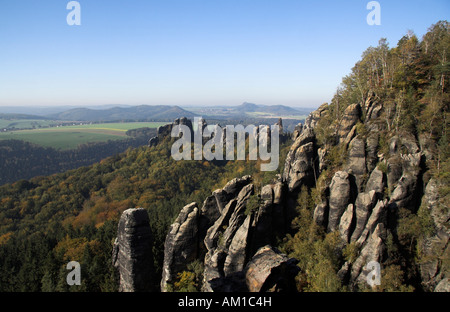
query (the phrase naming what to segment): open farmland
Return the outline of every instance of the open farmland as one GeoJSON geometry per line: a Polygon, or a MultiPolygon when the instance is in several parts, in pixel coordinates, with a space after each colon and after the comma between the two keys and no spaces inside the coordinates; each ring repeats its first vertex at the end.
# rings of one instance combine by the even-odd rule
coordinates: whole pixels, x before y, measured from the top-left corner
{"type": "Polygon", "coordinates": [[[128,130],[147,127],[154,128],[166,124],[162,122],[132,122],[128,123],[115,123],[93,124],[66,126],[27,130],[0,132],[0,140],[15,139],[29,142],[46,147],[64,150],[77,148],[79,144],[94,142],[103,142],[109,140],[119,140],[127,138],[126,131],[128,130]]]}

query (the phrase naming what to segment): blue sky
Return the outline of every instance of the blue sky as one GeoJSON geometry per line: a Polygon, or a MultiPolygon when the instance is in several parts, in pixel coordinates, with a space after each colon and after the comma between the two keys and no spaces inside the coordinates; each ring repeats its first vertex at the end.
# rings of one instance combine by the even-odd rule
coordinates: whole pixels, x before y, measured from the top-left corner
{"type": "Polygon", "coordinates": [[[68,0],[0,0],[0,106],[24,106],[128,104],[209,105],[238,105],[245,101],[267,105],[280,104],[303,107],[315,107],[330,100],[343,76],[348,74],[366,48],[377,45],[379,38],[386,37],[392,48],[410,28],[420,39],[430,26],[440,20],[448,19],[450,12],[450,0],[379,1],[381,8],[381,25],[369,26],[366,21],[368,0],[328,1],[276,0],[145,0],[121,1],[79,0],[81,8],[81,26],[69,26],[66,21],[68,0]]]}

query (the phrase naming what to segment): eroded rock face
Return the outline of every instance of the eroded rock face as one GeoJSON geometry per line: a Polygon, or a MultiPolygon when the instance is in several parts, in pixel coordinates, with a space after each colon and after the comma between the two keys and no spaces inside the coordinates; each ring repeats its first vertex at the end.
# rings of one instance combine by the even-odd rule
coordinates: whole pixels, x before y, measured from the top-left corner
{"type": "MultiPolygon", "coordinates": [[[[237,203],[241,202],[241,209],[240,213],[236,213],[233,218],[232,223],[227,233],[227,243],[232,246],[229,252],[229,258],[226,266],[229,271],[233,271],[235,266],[241,261],[242,248],[246,246],[245,241],[246,231],[242,230],[238,231],[241,224],[245,209],[244,201],[248,198],[249,194],[244,195],[245,191],[250,192],[253,188],[250,176],[246,176],[231,180],[224,187],[213,192],[212,195],[206,198],[201,208],[198,207],[197,203],[192,203],[184,207],[180,212],[177,218],[171,226],[165,240],[163,271],[161,282],[161,291],[164,291],[175,281],[177,274],[187,269],[187,265],[197,259],[203,258],[208,251],[220,240],[222,243],[222,236],[225,227],[229,226],[228,222],[232,216],[237,203]]],[[[239,270],[238,266],[235,270],[239,270]]]]}
{"type": "Polygon", "coordinates": [[[360,139],[359,137],[355,137],[349,144],[348,161],[346,167],[346,169],[350,172],[355,176],[355,180],[358,190],[361,190],[363,181],[363,177],[367,172],[366,166],[365,149],[365,145],[364,140],[360,139]]]}
{"type": "Polygon", "coordinates": [[[245,215],[247,201],[254,191],[254,184],[248,184],[242,188],[237,197],[229,202],[226,206],[221,216],[216,221],[212,227],[208,229],[206,236],[204,240],[207,250],[204,263],[205,268],[204,272],[203,291],[217,291],[222,285],[216,281],[243,270],[247,256],[247,252],[249,236],[249,230],[252,219],[252,215],[245,215]]]}
{"type": "Polygon", "coordinates": [[[348,173],[344,171],[339,171],[335,173],[330,185],[329,207],[328,230],[330,232],[335,230],[338,228],[340,219],[351,199],[351,187],[350,178],[348,173]]]}
{"type": "Polygon", "coordinates": [[[167,284],[174,282],[177,273],[185,270],[187,265],[196,259],[198,255],[198,226],[199,210],[196,203],[191,203],[183,208],[175,221],[171,226],[164,245],[164,261],[162,271],[161,290],[164,291],[167,289],[167,284]]]}
{"type": "Polygon", "coordinates": [[[294,259],[289,259],[286,255],[282,254],[270,246],[268,245],[260,248],[245,267],[245,281],[249,292],[265,292],[269,291],[274,292],[283,291],[287,291],[291,292],[296,290],[295,281],[295,277],[300,269],[295,265],[297,261],[294,259]]]}
{"type": "Polygon", "coordinates": [[[326,103],[324,103],[316,110],[310,113],[310,115],[306,118],[305,122],[305,126],[309,128],[314,128],[321,117],[328,113],[328,104],[326,103]]]}
{"type": "MultiPolygon", "coordinates": [[[[376,119],[383,106],[370,97],[363,105],[366,120],[362,120],[361,105],[354,104],[347,107],[339,124],[330,126],[331,133],[346,152],[347,161],[340,167],[333,167],[327,158],[331,146],[317,146],[314,129],[320,117],[328,113],[328,106],[324,105],[309,116],[303,125],[296,127],[292,137],[294,141],[286,158],[284,170],[279,180],[271,184],[254,187],[250,176],[234,179],[222,188],[215,191],[200,205],[193,203],[183,208],[172,226],[166,239],[165,257],[161,287],[174,281],[176,274],[186,269],[186,265],[196,258],[204,263],[202,291],[265,291],[290,289],[287,273],[296,276],[286,257],[269,246],[277,241],[273,237],[282,237],[291,224],[293,207],[297,205],[297,196],[303,184],[313,187],[322,170],[329,169],[327,179],[332,178],[320,191],[320,203],[316,202],[313,219],[316,223],[324,227],[328,232],[337,231],[342,239],[342,246],[353,243],[358,249],[355,259],[342,265],[338,275],[352,289],[357,289],[359,283],[365,283],[365,267],[369,261],[383,262],[386,257],[386,236],[395,234],[396,215],[399,209],[408,209],[415,214],[422,191],[437,231],[424,239],[422,249],[425,255],[434,253],[437,249],[441,258],[448,254],[448,228],[449,216],[439,209],[436,181],[430,180],[425,191],[422,185],[423,159],[428,158],[419,147],[414,136],[400,134],[391,138],[389,142],[389,152],[384,155],[379,151],[380,136],[379,129],[383,129],[383,123],[376,119]],[[364,123],[363,133],[356,124],[360,122],[364,123]],[[253,203],[248,210],[249,201],[253,203]]],[[[448,290],[448,273],[439,259],[435,257],[429,261],[424,261],[419,265],[425,290],[448,290]]]]}
{"type": "Polygon", "coordinates": [[[134,292],[151,291],[152,280],[153,276],[152,237],[149,222],[148,212],[142,208],[133,208],[124,211],[119,221],[118,228],[117,237],[114,243],[113,250],[113,265],[118,269],[120,276],[120,280],[119,291],[126,292],[134,292]]]}
{"type": "Polygon", "coordinates": [[[422,280],[422,285],[426,290],[439,292],[443,291],[447,292],[450,291],[450,274],[448,264],[446,265],[444,260],[439,259],[448,259],[450,252],[450,229],[449,225],[450,221],[450,211],[443,209],[442,205],[439,201],[438,183],[435,179],[431,179],[428,183],[425,189],[425,193],[422,200],[422,209],[425,209],[430,215],[434,224],[435,231],[429,235],[425,236],[421,244],[421,249],[423,253],[423,261],[420,262],[420,273],[422,280]]]}
{"type": "Polygon", "coordinates": [[[314,145],[315,137],[314,132],[312,128],[304,128],[300,135],[296,139],[287,155],[283,175],[283,180],[286,181],[291,192],[299,189],[302,184],[311,184],[314,178],[314,171],[317,166],[314,164],[316,152],[314,145]]]}
{"type": "Polygon", "coordinates": [[[338,131],[339,142],[343,142],[345,140],[352,129],[360,119],[361,113],[361,106],[358,104],[350,104],[345,110],[342,117],[338,131]]]}

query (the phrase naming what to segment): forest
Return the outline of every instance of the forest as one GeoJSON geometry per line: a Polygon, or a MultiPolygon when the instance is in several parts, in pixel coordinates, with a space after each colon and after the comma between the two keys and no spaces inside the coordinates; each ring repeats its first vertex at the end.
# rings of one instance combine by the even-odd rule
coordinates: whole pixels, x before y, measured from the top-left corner
{"type": "Polygon", "coordinates": [[[105,142],[96,142],[81,144],[76,149],[66,150],[59,150],[49,147],[45,147],[20,140],[0,140],[0,185],[7,183],[11,183],[23,179],[29,179],[33,177],[50,175],[55,173],[59,173],[95,163],[109,156],[124,152],[127,148],[135,148],[147,144],[149,137],[156,135],[156,129],[144,128],[127,131],[128,138],[121,140],[109,140],[105,142]]]}
{"type": "MultiPolygon", "coordinates": [[[[131,207],[142,207],[148,209],[154,241],[154,255],[155,267],[162,267],[163,245],[168,227],[186,202],[201,201],[215,189],[220,187],[233,177],[252,173],[256,179],[266,180],[273,176],[276,172],[264,173],[259,172],[259,161],[191,161],[175,162],[170,156],[170,147],[173,142],[167,139],[155,147],[142,146],[108,158],[89,166],[46,177],[39,177],[28,180],[23,180],[0,187],[0,291],[117,291],[117,274],[111,264],[111,254],[112,242],[116,235],[117,223],[122,211],[131,207]],[[80,262],[84,281],[81,286],[68,286],[66,282],[67,271],[65,265],[71,260],[80,262]]],[[[287,145],[281,147],[286,153],[287,145]]]]}

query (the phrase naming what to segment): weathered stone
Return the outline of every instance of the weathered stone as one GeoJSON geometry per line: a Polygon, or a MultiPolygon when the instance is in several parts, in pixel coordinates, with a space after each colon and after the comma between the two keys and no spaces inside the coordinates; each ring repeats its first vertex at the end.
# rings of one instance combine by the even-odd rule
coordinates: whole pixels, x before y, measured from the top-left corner
{"type": "Polygon", "coordinates": [[[448,265],[445,264],[445,260],[440,259],[448,259],[450,254],[450,229],[449,225],[450,217],[450,210],[444,209],[440,201],[439,188],[438,182],[433,177],[427,184],[422,201],[421,208],[428,212],[432,219],[435,231],[427,236],[424,236],[420,246],[423,254],[420,264],[420,275],[422,279],[422,284],[425,289],[429,291],[449,291],[449,278],[450,274],[448,265]]]}
{"type": "Polygon", "coordinates": [[[242,271],[247,257],[249,230],[252,219],[251,215],[245,216],[246,204],[247,201],[254,191],[253,184],[248,184],[243,187],[236,198],[230,201],[222,212],[221,216],[208,231],[204,241],[208,251],[205,257],[205,266],[203,284],[202,290],[207,291],[215,291],[218,287],[222,289],[223,283],[220,279],[232,275],[237,272],[242,271]]]}
{"type": "Polygon", "coordinates": [[[333,231],[338,228],[339,221],[343,213],[350,201],[351,195],[351,190],[349,176],[347,172],[343,171],[339,171],[335,173],[335,174],[330,185],[329,207],[328,230],[329,232],[333,231]]]}
{"type": "Polygon", "coordinates": [[[201,242],[204,239],[209,228],[213,226],[215,221],[221,216],[223,211],[230,200],[236,198],[241,190],[244,186],[249,184],[252,180],[251,176],[248,175],[241,178],[236,178],[228,182],[224,187],[213,192],[211,196],[207,197],[204,202],[200,212],[199,229],[199,235],[201,242]]]}
{"type": "Polygon", "coordinates": [[[318,156],[319,164],[319,173],[326,169],[327,167],[326,160],[326,156],[328,152],[329,151],[325,148],[318,148],[317,152],[318,156]]]}
{"type": "Polygon", "coordinates": [[[226,258],[224,264],[224,273],[226,277],[233,273],[237,272],[242,271],[246,262],[246,258],[247,254],[249,233],[250,225],[252,220],[252,216],[248,215],[242,224],[235,233],[229,246],[226,258]]]}
{"type": "Polygon", "coordinates": [[[177,274],[185,270],[188,264],[196,259],[198,252],[198,219],[199,211],[196,203],[191,203],[183,208],[175,221],[171,226],[165,240],[164,249],[164,259],[162,271],[161,287],[161,291],[166,291],[168,283],[174,283],[177,274]]]}
{"type": "Polygon", "coordinates": [[[374,191],[380,195],[384,194],[385,184],[385,176],[383,172],[376,167],[375,167],[371,173],[369,178],[366,184],[365,188],[365,192],[374,191]]]}
{"type": "Polygon", "coordinates": [[[354,205],[350,203],[347,207],[340,220],[339,225],[339,232],[341,237],[344,242],[348,242],[349,240],[349,236],[350,234],[354,211],[354,205]]]}
{"type": "Polygon", "coordinates": [[[351,241],[355,241],[359,238],[365,227],[367,221],[369,217],[376,202],[376,192],[373,190],[369,192],[359,193],[357,197],[355,203],[356,209],[356,226],[351,237],[351,241]]]}
{"type": "Polygon", "coordinates": [[[293,133],[292,131],[291,139],[294,141],[299,137],[303,130],[303,125],[304,124],[300,123],[299,124],[295,126],[293,133]]]}
{"type": "Polygon", "coordinates": [[[450,278],[444,278],[439,282],[434,291],[437,292],[450,292],[450,278]]]}
{"type": "Polygon", "coordinates": [[[385,245],[383,239],[385,236],[385,229],[383,223],[379,223],[373,232],[370,236],[365,245],[362,249],[359,256],[355,261],[352,266],[350,277],[350,281],[354,281],[359,284],[366,283],[366,278],[369,271],[366,271],[364,268],[369,262],[374,261],[381,263],[384,257],[385,251],[385,245]]]}
{"type": "Polygon", "coordinates": [[[315,153],[314,146],[315,135],[311,128],[305,128],[297,138],[291,147],[286,158],[283,174],[283,181],[287,181],[290,192],[296,189],[301,185],[305,183],[310,183],[314,175],[314,166],[313,162],[315,153]]]}
{"type": "Polygon", "coordinates": [[[397,185],[391,195],[389,203],[391,207],[398,209],[401,208],[408,208],[414,210],[412,205],[414,200],[417,181],[418,179],[409,173],[405,173],[399,180],[397,185]]]}
{"type": "Polygon", "coordinates": [[[323,227],[327,228],[328,220],[329,209],[327,201],[325,201],[315,206],[313,217],[313,218],[317,225],[323,226],[323,227]]]}
{"type": "Polygon", "coordinates": [[[284,178],[288,183],[289,190],[292,191],[298,190],[299,187],[304,184],[310,184],[314,176],[314,168],[313,164],[314,154],[314,144],[312,142],[302,145],[292,153],[292,156],[288,154],[288,156],[284,173],[284,178]],[[292,161],[288,165],[287,161],[292,161]]]}
{"type": "Polygon", "coordinates": [[[356,124],[359,120],[361,115],[361,106],[358,104],[350,104],[344,111],[341,121],[340,121],[338,133],[339,141],[342,142],[347,138],[347,136],[351,130],[356,124]]]}
{"type": "Polygon", "coordinates": [[[361,190],[362,185],[363,181],[363,177],[367,172],[366,168],[365,151],[365,145],[363,140],[356,136],[350,143],[349,148],[349,155],[346,167],[346,170],[351,170],[352,174],[356,177],[356,183],[358,190],[361,190]]]}
{"type": "Polygon", "coordinates": [[[310,113],[310,115],[306,118],[305,122],[305,126],[308,128],[314,128],[321,117],[322,117],[328,113],[328,104],[326,103],[324,103],[316,110],[310,113]]]}
{"type": "Polygon", "coordinates": [[[118,269],[120,277],[119,291],[126,292],[139,292],[152,290],[153,267],[152,246],[152,237],[149,222],[148,212],[142,208],[127,209],[123,212],[118,224],[117,238],[114,243],[113,250],[113,265],[118,269]]]}
{"type": "Polygon", "coordinates": [[[245,267],[245,278],[248,289],[250,292],[283,291],[295,291],[295,276],[298,272],[298,268],[294,259],[290,259],[285,255],[280,253],[270,246],[264,246],[259,249],[245,267]]]}
{"type": "Polygon", "coordinates": [[[372,130],[366,140],[366,164],[368,172],[372,172],[375,169],[378,162],[378,152],[379,136],[378,132],[372,130]]]}
{"type": "Polygon", "coordinates": [[[401,160],[401,156],[395,155],[387,159],[387,187],[388,185],[389,192],[394,192],[393,191],[398,180],[401,178],[403,171],[401,160]]]}
{"type": "Polygon", "coordinates": [[[359,246],[361,246],[365,243],[367,238],[375,229],[378,224],[386,224],[386,210],[387,200],[383,201],[379,200],[373,209],[368,220],[364,229],[358,237],[355,236],[356,241],[359,246]]]}

